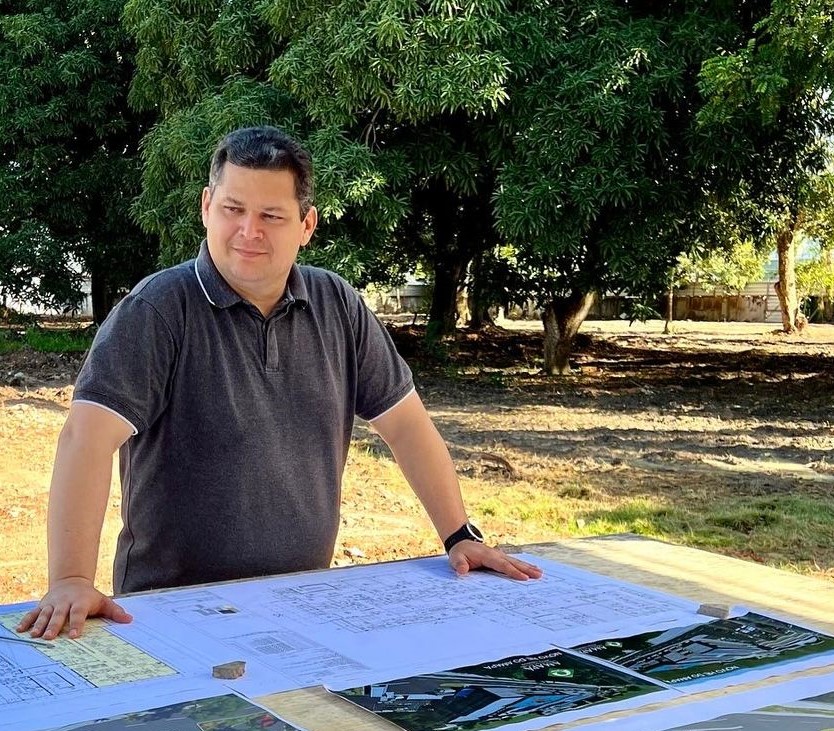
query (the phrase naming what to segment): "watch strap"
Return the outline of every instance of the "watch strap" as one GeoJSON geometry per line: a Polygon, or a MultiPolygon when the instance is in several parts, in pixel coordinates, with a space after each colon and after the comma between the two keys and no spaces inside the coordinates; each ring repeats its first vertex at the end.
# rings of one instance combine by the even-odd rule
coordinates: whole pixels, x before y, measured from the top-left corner
{"type": "Polygon", "coordinates": [[[444,540],[444,548],[447,553],[456,545],[462,541],[467,540],[471,540],[480,543],[484,542],[483,535],[479,529],[470,522],[466,521],[463,525],[444,540]]]}

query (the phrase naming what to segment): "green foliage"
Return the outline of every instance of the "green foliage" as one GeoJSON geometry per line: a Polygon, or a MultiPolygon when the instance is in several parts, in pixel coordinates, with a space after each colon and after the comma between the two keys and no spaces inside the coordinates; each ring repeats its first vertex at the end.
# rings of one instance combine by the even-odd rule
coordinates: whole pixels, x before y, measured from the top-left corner
{"type": "MultiPolygon", "coordinates": [[[[834,22],[828,0],[774,0],[753,28],[749,42],[729,53],[718,54],[705,64],[701,78],[702,87],[709,102],[701,114],[702,120],[707,127],[737,126],[742,121],[751,122],[753,127],[766,128],[790,122],[796,126],[796,131],[807,132],[830,113],[827,103],[834,65],[831,49],[834,42],[834,22]],[[802,121],[792,113],[799,110],[806,114],[802,121]]],[[[723,137],[715,141],[718,146],[723,137]]]]}
{"type": "Polygon", "coordinates": [[[834,248],[834,174],[830,171],[834,163],[834,152],[829,144],[825,149],[826,170],[818,174],[804,176],[801,181],[800,199],[802,215],[799,224],[799,229],[808,238],[814,239],[821,243],[823,248],[834,248]]]}
{"type": "Polygon", "coordinates": [[[717,289],[737,293],[744,289],[749,282],[764,279],[764,268],[768,253],[756,248],[750,240],[738,241],[734,246],[725,250],[719,249],[696,251],[679,257],[676,273],[678,282],[698,283],[705,289],[717,289]]]}
{"type": "Polygon", "coordinates": [[[729,212],[742,212],[735,220],[749,235],[772,244],[781,232],[803,233],[813,237],[828,237],[830,228],[831,160],[830,134],[834,131],[834,106],[830,92],[834,78],[834,27],[828,2],[814,0],[798,3],[788,0],[774,0],[765,15],[753,26],[748,43],[715,56],[705,63],[699,81],[707,102],[698,114],[700,131],[704,141],[701,153],[712,162],[714,175],[708,182],[729,212]]]}
{"type": "Polygon", "coordinates": [[[127,88],[133,69],[130,42],[120,26],[121,0],[74,0],[62,3],[52,0],[6,2],[0,20],[0,72],[4,79],[0,94],[0,292],[54,307],[73,309],[80,302],[80,270],[93,274],[95,287],[102,285],[110,292],[133,283],[148,270],[154,258],[153,243],[132,224],[128,210],[139,184],[138,142],[147,121],[134,115],[126,105],[127,88]]]}
{"type": "Polygon", "coordinates": [[[798,263],[796,268],[798,293],[801,297],[816,296],[824,296],[834,300],[834,250],[821,248],[818,244],[816,255],[811,261],[798,263]]]}
{"type": "Polygon", "coordinates": [[[411,0],[376,0],[362,4],[351,0],[340,2],[311,2],[266,0],[259,5],[266,20],[280,37],[287,41],[287,49],[270,64],[269,78],[302,102],[315,122],[351,126],[358,111],[374,110],[400,123],[415,124],[457,112],[477,115],[496,110],[506,99],[505,83],[509,64],[495,41],[506,32],[500,23],[507,14],[507,5],[500,0],[464,0],[454,3],[440,2],[418,3],[411,0]]]}
{"type": "MultiPolygon", "coordinates": [[[[750,38],[778,37],[782,54],[793,53],[777,19],[792,6],[772,3],[620,3],[613,0],[505,3],[500,0],[416,3],[412,0],[274,0],[163,4],[150,0],[129,0],[125,19],[140,47],[131,98],[144,108],[160,108],[165,119],[144,144],[145,186],[134,211],[145,229],[161,237],[165,262],[192,255],[201,234],[196,205],[212,144],[231,127],[268,120],[283,126],[306,142],[316,159],[321,227],[306,260],[335,268],[356,283],[396,281],[406,269],[422,264],[433,274],[435,299],[430,318],[441,335],[446,326],[436,300],[452,296],[467,271],[482,279],[479,292],[508,299],[535,298],[542,304],[571,293],[607,290],[648,297],[664,285],[680,253],[728,243],[716,229],[717,210],[750,212],[743,203],[731,209],[724,203],[725,177],[751,197],[775,171],[762,151],[787,149],[771,131],[745,137],[753,117],[760,128],[764,106],[733,127],[738,137],[729,145],[712,132],[732,118],[727,105],[705,108],[706,100],[741,98],[750,38]],[[744,188],[724,171],[759,164],[762,172],[744,188]],[[511,258],[498,253],[511,245],[511,258]]],[[[792,85],[762,74],[755,93],[781,98],[792,85]]],[[[795,130],[801,115],[794,111],[786,118],[795,130]]],[[[739,223],[738,240],[754,235],[739,223]]],[[[812,73],[805,63],[799,76],[812,73]]]]}
{"type": "Polygon", "coordinates": [[[541,9],[546,28],[558,24],[554,14],[570,10],[572,21],[557,35],[536,39],[548,64],[535,79],[525,73],[510,94],[508,122],[513,130],[511,153],[498,178],[495,202],[498,227],[518,248],[518,262],[528,274],[529,294],[542,301],[576,291],[609,290],[645,294],[656,290],[678,254],[688,243],[684,227],[703,202],[696,171],[698,138],[694,133],[695,113],[701,102],[693,77],[718,44],[732,42],[738,30],[727,15],[677,2],[653,9],[625,7],[615,3],[599,2],[541,9]]]}
{"type": "Polygon", "coordinates": [[[29,219],[16,221],[12,218],[0,231],[0,297],[8,296],[48,308],[59,308],[69,313],[82,305],[82,275],[72,255],[72,251],[64,247],[61,241],[53,237],[47,227],[40,222],[29,219]]]}
{"type": "Polygon", "coordinates": [[[267,121],[284,127],[307,144],[315,159],[321,225],[313,246],[303,253],[303,260],[332,267],[359,285],[372,281],[396,281],[408,269],[452,250],[465,259],[484,242],[484,228],[491,233],[489,201],[494,181],[486,139],[468,124],[500,103],[505,60],[484,44],[500,31],[490,12],[503,6],[471,2],[466,7],[376,2],[366,6],[350,3],[256,3],[243,15],[229,15],[231,4],[205,3],[198,10],[186,5],[162,5],[146,0],[130,0],[125,19],[140,46],[131,97],[138,105],[163,109],[164,121],[144,143],[145,171],[143,193],[134,210],[144,229],[161,237],[163,262],[175,261],[193,253],[201,233],[194,197],[204,184],[209,153],[220,136],[233,127],[267,121]],[[232,48],[258,48],[258,52],[232,63],[228,57],[232,48]],[[460,218],[455,210],[472,211],[460,218]]]}
{"type": "MultiPolygon", "coordinates": [[[[805,234],[824,239],[832,218],[823,205],[832,193],[818,173],[825,171],[834,32],[825,1],[620,3],[613,0],[505,3],[501,0],[373,0],[367,4],[351,0],[215,0],[162,3],[152,0],[17,0],[0,17],[0,65],[8,82],[0,92],[0,208],[5,220],[0,235],[0,284],[7,292],[30,295],[34,276],[41,280],[34,297],[72,307],[77,300],[79,266],[109,278],[112,287],[127,285],[150,266],[158,237],[163,264],[193,256],[203,234],[197,205],[216,140],[234,127],[263,123],[281,125],[311,148],[316,164],[320,229],[304,260],[336,269],[357,284],[397,281],[407,269],[422,265],[432,273],[436,298],[452,296],[467,270],[479,279],[480,296],[546,302],[572,293],[598,290],[650,295],[663,285],[679,254],[693,251],[710,276],[736,286],[751,270],[753,253],[738,249],[726,260],[705,258],[712,247],[758,240],[800,216],[805,234]],[[160,122],[142,141],[140,161],[137,144],[156,113],[160,122]]],[[[434,329],[446,327],[432,306],[434,329]]]]}
{"type": "Polygon", "coordinates": [[[397,181],[404,176],[398,154],[371,156],[369,150],[331,127],[311,130],[291,98],[268,84],[237,75],[192,107],[173,112],[143,140],[144,173],[142,191],[132,210],[144,230],[160,238],[162,263],[168,265],[194,256],[204,235],[199,212],[200,193],[206,184],[211,154],[220,138],[232,128],[260,124],[276,124],[300,139],[312,152],[315,162],[318,207],[322,224],[311,246],[302,252],[301,261],[331,268],[355,283],[392,279],[406,267],[395,260],[387,243],[395,222],[401,217],[406,199],[383,191],[382,180],[397,181]]]}

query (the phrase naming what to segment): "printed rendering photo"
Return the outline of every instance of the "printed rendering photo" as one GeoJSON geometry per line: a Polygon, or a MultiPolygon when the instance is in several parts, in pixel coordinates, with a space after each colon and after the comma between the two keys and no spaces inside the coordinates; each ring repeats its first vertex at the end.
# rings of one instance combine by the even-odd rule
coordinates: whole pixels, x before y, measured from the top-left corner
{"type": "Polygon", "coordinates": [[[236,695],[230,694],[170,705],[145,711],[129,713],[107,719],[64,726],[53,731],[265,731],[301,731],[295,727],[262,708],[254,705],[236,695]]]}
{"type": "Polygon", "coordinates": [[[755,669],[821,654],[834,652],[834,638],[802,627],[754,613],[748,613],[742,616],[675,628],[660,632],[650,632],[623,638],[611,638],[574,647],[575,651],[620,665],[633,671],[670,684],[679,684],[702,681],[713,677],[755,669]]]}
{"type": "Polygon", "coordinates": [[[546,717],[553,723],[557,714],[590,706],[624,700],[664,689],[651,682],[555,649],[534,655],[509,657],[492,662],[338,691],[339,695],[410,731],[429,731],[486,730],[546,717]]]}

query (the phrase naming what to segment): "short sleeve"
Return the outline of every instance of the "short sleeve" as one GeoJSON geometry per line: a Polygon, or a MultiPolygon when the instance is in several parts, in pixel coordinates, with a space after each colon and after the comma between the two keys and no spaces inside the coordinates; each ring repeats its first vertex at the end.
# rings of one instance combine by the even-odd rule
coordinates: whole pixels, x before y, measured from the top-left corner
{"type": "Polygon", "coordinates": [[[129,295],[114,308],[105,320],[98,332],[76,381],[73,400],[95,403],[113,411],[128,421],[140,432],[146,430],[164,410],[169,398],[178,355],[177,344],[170,327],[152,304],[137,296],[129,295]]]}
{"type": "Polygon", "coordinates": [[[353,324],[357,355],[358,374],[356,408],[356,413],[362,418],[369,421],[381,415],[394,406],[414,389],[411,371],[403,359],[398,353],[389,334],[383,325],[357,294],[356,313],[353,324]]]}

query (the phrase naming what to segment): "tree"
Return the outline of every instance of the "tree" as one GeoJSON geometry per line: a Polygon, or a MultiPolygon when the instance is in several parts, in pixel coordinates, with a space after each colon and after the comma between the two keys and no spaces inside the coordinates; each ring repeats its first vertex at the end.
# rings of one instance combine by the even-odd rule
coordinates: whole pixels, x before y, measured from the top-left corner
{"type": "Polygon", "coordinates": [[[516,43],[535,48],[540,55],[530,67],[522,67],[508,87],[508,120],[511,148],[497,180],[496,213],[499,230],[517,247],[519,265],[528,275],[528,291],[542,306],[545,331],[545,372],[552,374],[568,373],[571,344],[597,293],[626,291],[641,297],[660,291],[677,256],[693,241],[690,231],[704,202],[697,151],[701,141],[695,128],[695,114],[703,102],[695,82],[701,65],[719,43],[733,44],[740,34],[739,23],[728,4],[674,3],[620,3],[600,1],[589,3],[542,4],[528,33],[515,32],[516,43]],[[562,13],[567,21],[560,24],[556,16],[562,13]]]}
{"type": "Polygon", "coordinates": [[[804,198],[802,235],[808,240],[813,241],[816,247],[816,255],[813,260],[797,265],[796,278],[797,293],[800,300],[818,298],[820,313],[823,319],[830,322],[834,319],[834,173],[829,171],[810,179],[804,198]]]}
{"type": "Polygon", "coordinates": [[[725,199],[736,202],[742,197],[756,214],[747,222],[754,236],[774,242],[778,252],[778,293],[785,332],[795,331],[799,312],[795,268],[795,243],[807,221],[808,209],[813,206],[815,179],[830,167],[829,139],[834,127],[834,108],[829,94],[834,76],[834,58],[829,51],[834,43],[834,28],[829,3],[818,0],[797,3],[792,0],[774,0],[767,14],[754,26],[750,41],[739,49],[716,56],[705,65],[701,75],[702,89],[710,101],[699,114],[703,131],[712,144],[709,155],[721,172],[725,199]]]}
{"type": "Polygon", "coordinates": [[[797,264],[797,288],[800,298],[815,305],[806,310],[810,319],[818,318],[828,322],[834,321],[834,250],[819,246],[817,254],[813,260],[797,264]]]}
{"type": "Polygon", "coordinates": [[[97,323],[106,315],[118,290],[130,286],[150,270],[155,258],[155,243],[132,222],[128,210],[140,186],[139,142],[149,122],[148,115],[137,116],[127,105],[127,94],[133,73],[132,48],[119,22],[122,6],[120,0],[15,0],[3,3],[0,18],[0,68],[5,82],[0,87],[0,207],[3,216],[0,231],[0,287],[5,293],[25,297],[50,306],[78,306],[82,270],[91,275],[94,316],[97,323]]]}
{"type": "Polygon", "coordinates": [[[756,248],[751,240],[743,240],[736,243],[728,250],[715,249],[707,251],[697,251],[682,255],[679,259],[676,269],[677,278],[682,282],[699,283],[705,288],[719,289],[728,292],[739,293],[752,281],[763,279],[767,253],[756,248]]]}
{"type": "Polygon", "coordinates": [[[496,243],[490,213],[495,180],[486,138],[476,121],[501,102],[504,60],[484,43],[499,30],[490,13],[502,13],[501,2],[467,2],[465,12],[433,6],[422,8],[391,0],[360,7],[350,2],[204,3],[197,7],[164,5],[143,0],[131,0],[126,7],[126,20],[139,45],[138,70],[131,97],[142,108],[160,107],[166,117],[145,144],[145,183],[135,211],[145,229],[161,236],[164,260],[175,260],[193,252],[200,237],[195,195],[203,184],[210,151],[220,136],[234,126],[267,122],[281,125],[306,142],[316,162],[317,203],[322,219],[317,244],[304,254],[305,260],[329,265],[359,285],[372,281],[394,281],[419,261],[426,262],[435,280],[430,329],[439,335],[454,327],[455,296],[473,256],[496,243]]]}
{"type": "Polygon", "coordinates": [[[139,69],[131,98],[164,109],[165,121],[146,144],[146,185],[136,211],[146,228],[161,235],[164,250],[177,257],[196,246],[196,196],[212,141],[234,123],[278,120],[308,142],[319,170],[319,202],[324,218],[322,258],[368,278],[397,276],[405,265],[425,260],[435,282],[429,329],[439,335],[453,328],[455,295],[468,269],[476,275],[491,270],[478,263],[503,244],[517,248],[519,262],[547,313],[548,371],[565,370],[571,340],[596,290],[627,285],[646,292],[679,251],[678,223],[697,190],[690,173],[691,122],[697,103],[694,75],[717,41],[737,32],[719,13],[704,12],[700,4],[679,3],[655,10],[652,4],[522,2],[510,7],[496,0],[425,6],[394,0],[379,0],[361,7],[347,0],[201,4],[199,8],[130,0],[127,20],[140,46],[139,69]],[[197,142],[200,166],[183,146],[197,142]]]}
{"type": "Polygon", "coordinates": [[[699,114],[704,102],[701,67],[720,48],[729,53],[745,47],[754,26],[770,11],[770,3],[620,2],[613,0],[502,3],[498,0],[465,0],[453,6],[378,0],[360,6],[350,0],[212,1],[195,5],[129,0],[125,18],[139,45],[138,71],[130,97],[143,108],[161,108],[165,119],[145,143],[145,188],[135,210],[145,229],[162,237],[164,258],[174,260],[193,253],[200,235],[196,203],[213,143],[233,125],[276,122],[305,141],[318,165],[318,204],[324,216],[318,245],[308,255],[348,275],[356,283],[391,280],[422,260],[435,281],[430,330],[439,335],[453,327],[455,295],[466,273],[486,280],[474,288],[483,293],[495,288],[488,277],[510,266],[493,255],[504,246],[513,249],[515,297],[534,296],[545,312],[547,373],[566,373],[571,344],[596,292],[616,291],[647,297],[662,287],[679,253],[698,243],[701,212],[718,192],[724,149],[716,150],[699,114]]]}

